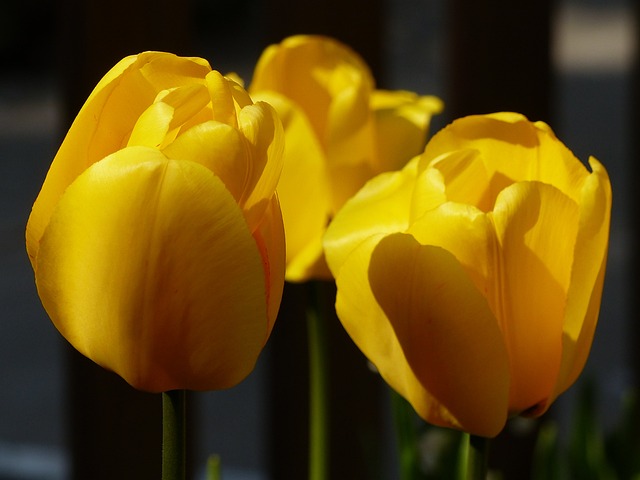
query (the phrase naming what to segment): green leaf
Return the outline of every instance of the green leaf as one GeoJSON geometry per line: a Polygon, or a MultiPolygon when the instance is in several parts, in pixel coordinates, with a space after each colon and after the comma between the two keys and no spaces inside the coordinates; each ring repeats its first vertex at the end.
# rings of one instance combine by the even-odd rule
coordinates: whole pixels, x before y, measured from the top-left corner
{"type": "Polygon", "coordinates": [[[615,471],[618,477],[622,479],[640,479],[640,432],[638,427],[640,424],[640,402],[638,398],[637,392],[630,392],[624,398],[620,421],[617,427],[609,436],[606,443],[606,451],[612,467],[615,471]]]}
{"type": "Polygon", "coordinates": [[[532,480],[560,480],[565,478],[563,466],[561,462],[560,448],[558,440],[558,429],[556,423],[549,421],[541,425],[534,450],[532,480]]]}
{"type": "Polygon", "coordinates": [[[575,411],[572,429],[569,441],[569,463],[571,478],[578,478],[582,480],[606,480],[616,478],[606,460],[603,434],[597,422],[597,409],[596,388],[594,382],[586,381],[580,391],[575,411]]]}

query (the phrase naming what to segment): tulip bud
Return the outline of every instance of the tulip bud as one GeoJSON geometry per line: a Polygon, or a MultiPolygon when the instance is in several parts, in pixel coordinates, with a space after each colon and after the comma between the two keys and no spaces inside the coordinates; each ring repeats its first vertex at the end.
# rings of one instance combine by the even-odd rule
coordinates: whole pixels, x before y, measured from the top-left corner
{"type": "Polygon", "coordinates": [[[597,322],[606,264],[611,206],[611,187],[605,168],[592,157],[589,171],[557,138],[544,122],[532,123],[514,112],[460,118],[431,138],[423,154],[413,159],[403,170],[377,176],[347,202],[327,230],[324,243],[328,264],[337,280],[337,313],[348,333],[389,384],[406,398],[426,421],[487,437],[495,436],[502,430],[508,417],[516,415],[539,416],[576,380],[586,362],[597,322]]]}
{"type": "Polygon", "coordinates": [[[335,40],[319,36],[300,35],[286,38],[282,43],[268,47],[258,61],[250,88],[251,96],[273,104],[283,121],[286,143],[283,173],[278,187],[287,238],[287,280],[297,282],[312,279],[331,279],[322,251],[322,237],[329,221],[348,199],[369,179],[382,172],[397,169],[423,150],[431,116],[441,110],[442,105],[439,99],[410,92],[376,90],[373,77],[366,63],[351,49],[335,40]]]}
{"type": "Polygon", "coordinates": [[[31,213],[27,227],[27,249],[34,271],[39,297],[57,329],[81,353],[120,376],[137,389],[154,392],[182,389],[204,390],[225,388],[236,384],[251,372],[274,324],[284,283],[284,240],[281,214],[275,190],[282,164],[282,128],[273,109],[265,103],[254,103],[242,87],[213,70],[205,60],[155,52],[147,52],[123,59],[100,81],[78,114],[55,157],[31,213]]]}

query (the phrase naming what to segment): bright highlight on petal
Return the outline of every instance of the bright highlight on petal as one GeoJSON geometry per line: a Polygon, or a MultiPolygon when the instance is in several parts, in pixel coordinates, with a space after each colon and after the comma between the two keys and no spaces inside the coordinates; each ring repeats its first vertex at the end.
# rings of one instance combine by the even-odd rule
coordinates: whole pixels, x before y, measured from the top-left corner
{"type": "Polygon", "coordinates": [[[195,163],[170,161],[156,150],[124,149],[94,165],[78,178],[61,199],[43,238],[36,276],[40,295],[56,326],[80,351],[102,365],[119,373],[136,388],[149,391],[163,391],[179,388],[201,390],[227,387],[236,383],[249,373],[266,339],[265,277],[258,250],[235,201],[211,171],[195,163]],[[183,386],[185,376],[190,381],[183,386]]]}

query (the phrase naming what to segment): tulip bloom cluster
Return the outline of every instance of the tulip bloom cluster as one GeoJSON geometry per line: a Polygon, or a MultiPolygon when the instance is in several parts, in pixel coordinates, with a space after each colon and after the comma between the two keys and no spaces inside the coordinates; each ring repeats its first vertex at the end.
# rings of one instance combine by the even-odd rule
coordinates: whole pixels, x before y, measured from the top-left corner
{"type": "Polygon", "coordinates": [[[612,191],[605,168],[594,158],[589,159],[590,171],[558,140],[548,126],[509,112],[458,119],[433,137],[422,154],[400,171],[377,176],[343,207],[329,227],[325,239],[327,262],[337,280],[337,314],[351,337],[393,388],[406,398],[426,421],[488,437],[498,435],[510,415],[541,415],[557,397],[575,381],[587,359],[598,316],[606,262],[612,191]]]}
{"type": "Polygon", "coordinates": [[[205,60],[154,52],[124,58],[100,81],[77,116],[53,162],[32,211],[27,228],[27,250],[34,269],[38,293],[55,326],[74,347],[103,367],[115,371],[135,388],[154,392],[178,389],[208,390],[229,387],[243,379],[253,368],[274,324],[284,283],[284,235],[281,214],[275,191],[282,165],[283,131],[275,112],[268,104],[254,103],[242,87],[213,70],[205,60]]]}
{"type": "Polygon", "coordinates": [[[360,56],[343,44],[327,37],[300,35],[285,39],[282,43],[268,47],[258,61],[249,90],[253,98],[268,101],[278,112],[284,124],[286,142],[284,166],[278,189],[283,215],[287,240],[287,281],[332,278],[323,257],[322,240],[327,224],[348,198],[352,196],[371,178],[380,173],[401,168],[413,157],[423,150],[431,116],[441,110],[442,105],[439,99],[410,92],[376,90],[371,72],[360,56]]]}

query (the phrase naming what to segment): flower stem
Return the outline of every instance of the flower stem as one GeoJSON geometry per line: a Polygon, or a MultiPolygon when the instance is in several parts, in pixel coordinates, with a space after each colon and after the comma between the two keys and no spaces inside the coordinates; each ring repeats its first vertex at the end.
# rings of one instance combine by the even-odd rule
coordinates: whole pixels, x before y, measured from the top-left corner
{"type": "Polygon", "coordinates": [[[394,390],[390,389],[392,408],[398,446],[398,451],[400,467],[400,480],[417,480],[419,469],[418,465],[419,461],[419,457],[414,419],[412,415],[412,408],[406,400],[394,390]]]}
{"type": "Polygon", "coordinates": [[[321,313],[320,284],[314,281],[311,285],[311,301],[306,311],[307,319],[309,354],[309,389],[310,401],[309,424],[310,433],[309,458],[309,480],[326,480],[328,467],[328,439],[327,371],[326,334],[321,313]]]}
{"type": "Polygon", "coordinates": [[[208,458],[206,472],[207,470],[207,480],[221,480],[221,461],[219,455],[213,455],[208,458]]]}
{"type": "Polygon", "coordinates": [[[488,468],[489,444],[490,442],[488,438],[472,435],[468,435],[469,439],[469,445],[467,459],[467,480],[485,480],[487,476],[488,468]]]}
{"type": "Polygon", "coordinates": [[[185,480],[186,476],[186,451],[185,440],[186,436],[185,423],[185,402],[186,392],[183,390],[175,390],[162,393],[163,415],[163,438],[162,461],[162,480],[185,480]]]}

